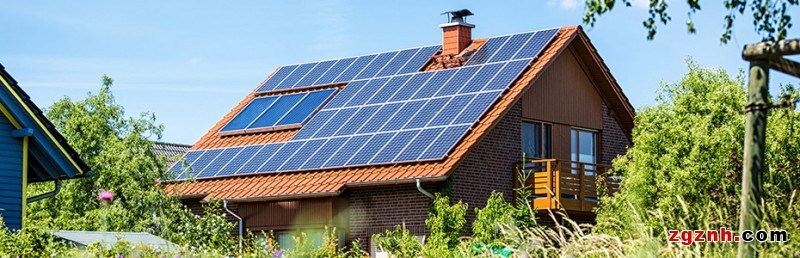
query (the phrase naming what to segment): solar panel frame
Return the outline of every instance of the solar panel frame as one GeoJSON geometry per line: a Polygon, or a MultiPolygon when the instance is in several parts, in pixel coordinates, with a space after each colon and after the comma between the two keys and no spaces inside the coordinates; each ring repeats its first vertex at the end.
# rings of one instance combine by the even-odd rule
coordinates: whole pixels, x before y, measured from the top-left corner
{"type": "Polygon", "coordinates": [[[275,126],[291,125],[300,124],[304,124],[313,117],[314,113],[321,109],[322,106],[334,96],[337,89],[330,89],[308,92],[306,93],[305,97],[296,103],[296,105],[291,109],[282,117],[276,122],[275,126]],[[286,121],[291,116],[296,115],[300,120],[295,119],[286,121]],[[314,102],[307,103],[307,101],[316,101],[314,102]],[[298,114],[294,112],[303,112],[298,114]]]}
{"type": "Polygon", "coordinates": [[[266,128],[272,127],[276,126],[278,122],[290,112],[301,102],[308,96],[308,92],[303,92],[305,93],[300,93],[283,95],[277,99],[273,105],[268,109],[267,109],[247,127],[247,129],[266,128]],[[287,105],[279,106],[283,100],[288,101],[287,105]],[[270,113],[275,113],[274,116],[264,117],[270,113]],[[300,98],[295,101],[291,98],[300,98]],[[272,110],[277,107],[281,109],[272,110]]]}

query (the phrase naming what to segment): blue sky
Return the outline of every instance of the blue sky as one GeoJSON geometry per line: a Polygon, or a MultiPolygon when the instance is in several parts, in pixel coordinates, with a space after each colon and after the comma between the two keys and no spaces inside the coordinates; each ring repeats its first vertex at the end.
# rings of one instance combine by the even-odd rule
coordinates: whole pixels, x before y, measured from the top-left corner
{"type": "MultiPolygon", "coordinates": [[[[40,107],[46,107],[66,95],[76,100],[99,88],[101,74],[107,74],[115,80],[114,92],[118,102],[125,107],[129,116],[149,111],[166,127],[163,140],[191,145],[279,65],[329,59],[441,43],[441,32],[437,25],[446,21],[440,12],[469,7],[476,15],[468,19],[477,26],[473,33],[474,38],[580,24],[584,8],[581,0],[475,1],[240,1],[222,4],[218,1],[52,1],[6,1],[0,9],[0,61],[40,107]]],[[[654,41],[647,41],[641,22],[648,14],[641,0],[634,0],[634,7],[622,8],[600,18],[596,27],[586,29],[592,41],[635,107],[653,104],[660,81],[674,82],[686,72],[685,57],[692,56],[700,65],[721,67],[734,74],[748,65],[739,57],[743,45],[761,39],[753,30],[751,20],[746,16],[737,22],[733,42],[722,46],[718,40],[722,29],[723,1],[713,0],[702,1],[704,11],[694,16],[699,34],[691,36],[685,32],[686,10],[680,1],[672,6],[673,23],[661,27],[654,41]]],[[[773,72],[772,86],[798,80],[773,72]]],[[[796,36],[796,28],[789,35],[796,36]]]]}

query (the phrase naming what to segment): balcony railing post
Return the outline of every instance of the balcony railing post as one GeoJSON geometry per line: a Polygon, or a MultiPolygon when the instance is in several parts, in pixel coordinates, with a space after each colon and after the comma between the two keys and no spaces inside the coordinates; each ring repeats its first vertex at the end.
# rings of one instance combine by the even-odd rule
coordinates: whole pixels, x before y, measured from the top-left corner
{"type": "Polygon", "coordinates": [[[558,204],[557,200],[560,200],[561,195],[560,190],[561,190],[560,183],[560,170],[561,170],[559,161],[555,160],[550,162],[556,162],[555,167],[555,172],[550,174],[554,175],[555,179],[554,190],[555,188],[555,195],[556,200],[553,200],[552,199],[551,208],[557,209],[558,204]]]}
{"type": "Polygon", "coordinates": [[[578,198],[581,208],[581,210],[585,210],[584,195],[584,181],[585,167],[584,163],[579,163],[579,175],[578,194],[578,198]]]}

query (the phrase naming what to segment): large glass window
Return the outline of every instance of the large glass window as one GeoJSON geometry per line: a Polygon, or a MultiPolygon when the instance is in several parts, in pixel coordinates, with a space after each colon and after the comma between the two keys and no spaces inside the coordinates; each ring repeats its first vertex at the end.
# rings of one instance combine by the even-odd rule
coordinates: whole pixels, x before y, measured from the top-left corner
{"type": "Polygon", "coordinates": [[[552,125],[550,124],[538,122],[528,122],[526,121],[522,123],[522,150],[526,157],[541,158],[552,158],[552,125]]]}
{"type": "Polygon", "coordinates": [[[580,129],[571,129],[571,160],[576,162],[589,163],[596,163],[596,133],[591,131],[580,129]]]}

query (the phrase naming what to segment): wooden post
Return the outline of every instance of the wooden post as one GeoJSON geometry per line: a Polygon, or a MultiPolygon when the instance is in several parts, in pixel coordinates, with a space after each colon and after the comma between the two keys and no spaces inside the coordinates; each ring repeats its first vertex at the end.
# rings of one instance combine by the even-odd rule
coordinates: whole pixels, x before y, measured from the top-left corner
{"type": "MultiPolygon", "coordinates": [[[[560,195],[561,197],[560,190],[560,169],[561,171],[560,163],[556,163],[556,167],[554,175],[555,179],[555,186],[554,184],[555,192],[555,197],[559,202],[553,201],[553,203],[552,207],[554,208],[558,208],[557,205],[560,202],[560,195]]],[[[554,161],[557,162],[559,161],[554,161]]]]}
{"type": "MultiPolygon", "coordinates": [[[[750,65],[748,92],[748,102],[745,108],[746,117],[742,180],[741,203],[739,230],[740,235],[745,230],[758,230],[759,206],[761,198],[762,184],[762,177],[764,170],[765,134],[769,101],[768,85],[770,62],[766,59],[759,60],[751,60],[750,65]]],[[[738,257],[757,257],[756,241],[748,243],[740,241],[738,245],[738,257]]]]}

